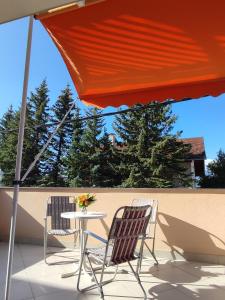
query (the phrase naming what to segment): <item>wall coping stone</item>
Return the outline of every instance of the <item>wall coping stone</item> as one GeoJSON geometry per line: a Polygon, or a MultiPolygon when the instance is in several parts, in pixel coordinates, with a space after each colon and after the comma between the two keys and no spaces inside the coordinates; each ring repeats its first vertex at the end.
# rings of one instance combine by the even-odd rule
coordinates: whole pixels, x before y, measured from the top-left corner
{"type": "MultiPolygon", "coordinates": [[[[20,190],[22,192],[59,192],[82,193],[88,193],[86,192],[93,193],[149,193],[168,194],[166,193],[173,194],[225,194],[225,189],[206,189],[178,188],[124,188],[82,188],[62,187],[21,187],[20,190]]],[[[13,191],[13,187],[0,187],[0,192],[11,192],[13,191]]]]}

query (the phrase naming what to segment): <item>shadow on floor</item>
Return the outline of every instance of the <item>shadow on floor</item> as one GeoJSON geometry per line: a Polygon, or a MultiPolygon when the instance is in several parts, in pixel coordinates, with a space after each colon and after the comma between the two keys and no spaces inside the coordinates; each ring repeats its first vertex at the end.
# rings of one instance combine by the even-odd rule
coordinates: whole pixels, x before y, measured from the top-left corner
{"type": "MultiPolygon", "coordinates": [[[[149,268],[148,262],[144,261],[144,270],[141,274],[141,280],[148,295],[148,299],[161,300],[186,300],[190,299],[211,300],[224,300],[225,296],[225,284],[218,286],[214,284],[210,284],[209,280],[218,277],[224,272],[213,273],[214,266],[211,272],[206,270],[212,266],[197,263],[193,265],[185,262],[168,262],[161,264],[157,267],[153,266],[149,268]],[[204,277],[206,281],[202,280],[204,277]],[[186,268],[186,271],[182,270],[186,268]]],[[[14,280],[14,286],[12,289],[12,300],[23,300],[27,299],[46,300],[96,300],[100,298],[96,289],[87,293],[78,293],[76,289],[76,277],[61,279],[60,274],[66,269],[60,266],[46,266],[41,263],[30,267],[21,272],[15,273],[14,280]],[[19,289],[23,289],[22,298],[17,293],[19,289]],[[30,292],[33,296],[29,298],[30,292]]],[[[143,299],[143,294],[134,277],[131,274],[123,273],[118,275],[115,281],[109,284],[104,287],[105,300],[112,299],[143,299]]],[[[24,257],[30,247],[21,249],[24,257]]],[[[87,281],[87,275],[83,275],[84,285],[87,281]]],[[[122,268],[128,268],[125,264],[122,268]]],[[[221,276],[225,279],[225,275],[221,276]]]]}

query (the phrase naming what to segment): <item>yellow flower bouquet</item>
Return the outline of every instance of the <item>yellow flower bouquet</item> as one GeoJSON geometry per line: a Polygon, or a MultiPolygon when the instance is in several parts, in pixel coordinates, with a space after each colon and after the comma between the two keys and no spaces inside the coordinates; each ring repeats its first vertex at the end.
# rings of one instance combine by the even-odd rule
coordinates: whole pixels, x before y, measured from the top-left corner
{"type": "Polygon", "coordinates": [[[85,212],[87,207],[91,204],[96,201],[96,196],[92,194],[87,193],[85,194],[80,195],[75,198],[75,202],[77,203],[80,208],[82,208],[82,211],[85,212]]]}

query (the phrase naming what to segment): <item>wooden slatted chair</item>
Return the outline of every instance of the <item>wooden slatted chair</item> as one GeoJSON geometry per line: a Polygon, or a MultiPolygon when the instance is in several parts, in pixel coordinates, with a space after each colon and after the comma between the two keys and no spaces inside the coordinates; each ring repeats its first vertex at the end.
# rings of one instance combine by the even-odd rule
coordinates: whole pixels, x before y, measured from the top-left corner
{"type": "Polygon", "coordinates": [[[86,231],[85,234],[84,251],[81,260],[81,266],[82,266],[86,256],[95,282],[95,284],[82,289],[80,287],[80,281],[82,268],[80,268],[78,277],[77,286],[78,291],[83,292],[94,288],[98,288],[101,298],[104,298],[103,289],[103,285],[112,281],[112,280],[103,281],[104,271],[106,267],[119,265],[119,264],[127,262],[130,266],[131,270],[134,275],[144,294],[144,299],[148,298],[140,280],[139,274],[134,269],[131,263],[134,260],[138,260],[138,265],[142,255],[144,240],[151,212],[151,208],[148,204],[147,206],[140,206],[136,207],[128,206],[122,207],[116,211],[112,223],[107,241],[90,231],[86,231]],[[89,236],[97,239],[105,245],[99,248],[87,248],[87,241],[89,236]],[[93,267],[91,260],[92,258],[102,264],[100,275],[100,280],[97,280],[96,271],[93,267]],[[141,237],[141,246],[137,248],[137,243],[141,237]]]}
{"type": "Polygon", "coordinates": [[[52,196],[48,198],[47,204],[46,215],[44,219],[45,224],[44,231],[44,259],[47,264],[48,264],[47,259],[47,254],[51,253],[51,254],[55,252],[47,252],[48,246],[48,237],[49,235],[56,236],[62,236],[73,235],[74,237],[74,246],[75,246],[77,238],[79,234],[79,229],[76,228],[76,222],[75,224],[75,228],[71,228],[71,224],[70,219],[61,218],[61,213],[63,212],[72,211],[76,211],[76,205],[74,202],[74,197],[68,196],[52,196]],[[49,217],[51,219],[49,223],[48,221],[49,217]],[[47,225],[50,223],[50,226],[47,225]]]}

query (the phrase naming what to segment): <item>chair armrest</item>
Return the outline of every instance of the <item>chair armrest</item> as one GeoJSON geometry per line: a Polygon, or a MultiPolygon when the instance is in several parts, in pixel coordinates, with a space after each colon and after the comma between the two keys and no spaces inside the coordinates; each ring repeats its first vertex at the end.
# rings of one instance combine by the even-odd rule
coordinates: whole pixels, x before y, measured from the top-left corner
{"type": "Polygon", "coordinates": [[[88,230],[85,230],[84,233],[85,235],[90,236],[106,244],[107,244],[108,241],[105,239],[92,232],[88,230]]]}

